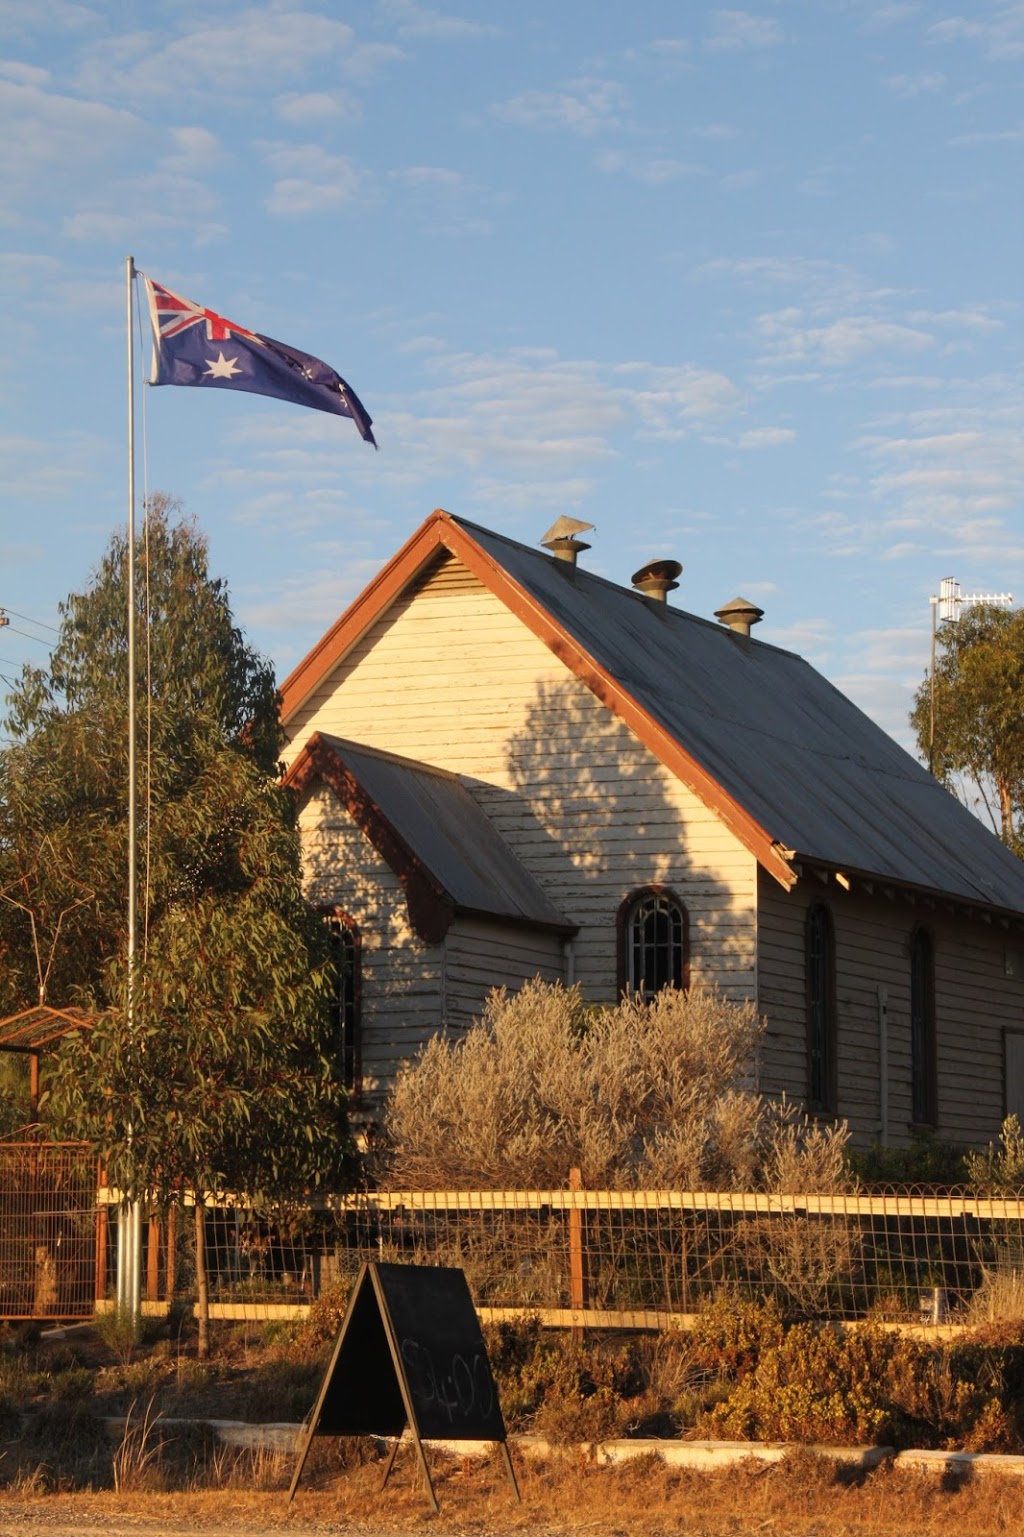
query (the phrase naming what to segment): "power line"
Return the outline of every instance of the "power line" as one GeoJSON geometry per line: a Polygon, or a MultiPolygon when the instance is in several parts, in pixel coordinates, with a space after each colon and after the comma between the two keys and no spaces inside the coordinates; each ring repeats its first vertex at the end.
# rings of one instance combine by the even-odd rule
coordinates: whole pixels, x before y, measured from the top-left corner
{"type": "Polygon", "coordinates": [[[51,630],[55,633],[59,633],[59,627],[51,625],[45,622],[36,620],[29,616],[19,613],[4,606],[0,606],[0,614],[8,614],[38,627],[51,630]]]}

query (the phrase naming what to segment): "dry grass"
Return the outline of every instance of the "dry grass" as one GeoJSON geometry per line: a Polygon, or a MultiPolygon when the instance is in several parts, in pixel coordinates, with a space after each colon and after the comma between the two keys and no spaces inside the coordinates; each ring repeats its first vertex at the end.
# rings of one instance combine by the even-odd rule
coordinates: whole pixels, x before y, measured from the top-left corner
{"type": "Polygon", "coordinates": [[[277,1489],[257,1493],[230,1483],[227,1491],[127,1497],[110,1494],[34,1498],[13,1490],[5,1507],[5,1529],[74,1533],[100,1529],[113,1537],[124,1531],[174,1537],[181,1533],[243,1533],[251,1537],[287,1530],[294,1537],[335,1529],[368,1533],[430,1532],[436,1537],[554,1536],[586,1532],[594,1537],[668,1537],[879,1537],[1003,1537],[1024,1525],[1024,1480],[985,1477],[951,1486],[936,1478],[885,1468],[852,1480],[808,1453],[779,1464],[710,1474],[671,1470],[648,1458],[617,1468],[599,1469],[570,1458],[518,1466],[524,1503],[516,1505],[499,1459],[466,1462],[429,1455],[442,1515],[432,1516],[412,1456],[404,1454],[383,1493],[378,1462],[340,1469],[326,1442],[291,1506],[286,1503],[287,1468],[277,1489]]]}

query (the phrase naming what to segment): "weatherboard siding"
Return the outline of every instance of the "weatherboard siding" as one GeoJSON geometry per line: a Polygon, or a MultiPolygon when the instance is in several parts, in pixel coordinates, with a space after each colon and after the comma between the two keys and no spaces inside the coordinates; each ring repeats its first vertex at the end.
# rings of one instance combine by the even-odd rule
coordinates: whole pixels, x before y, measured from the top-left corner
{"type": "Polygon", "coordinates": [[[575,974],[592,1000],[612,1000],[616,991],[615,918],[628,892],[653,882],[670,887],[686,902],[691,922],[691,978],[696,984],[719,985],[737,999],[754,995],[756,862],[718,816],[673,776],[506,607],[465,570],[451,560],[400,598],[371,628],[290,723],[290,758],[314,730],[364,743],[455,771],[558,909],[580,929],[575,944],[575,974]]]}
{"type": "Polygon", "coordinates": [[[492,989],[504,987],[516,992],[527,980],[537,977],[550,982],[564,980],[565,961],[562,943],[556,936],[520,927],[475,919],[467,915],[456,915],[445,939],[445,1021],[449,1029],[465,1029],[479,1016],[485,1000],[492,989]]]}
{"type": "Polygon", "coordinates": [[[888,1142],[905,1146],[912,1138],[910,1000],[910,941],[917,926],[924,926],[932,935],[935,963],[938,1123],[935,1133],[944,1141],[975,1144],[996,1136],[1003,1116],[1003,1030],[1024,1023],[1024,981],[1005,976],[1006,934],[997,923],[876,888],[874,895],[805,879],[789,894],[762,876],[759,909],[758,1007],[767,1020],[768,1035],[763,1055],[762,1086],[767,1092],[800,1094],[806,1086],[805,919],[810,904],[825,900],[831,911],[835,930],[839,1093],[837,1110],[861,1145],[881,1135],[882,1096],[878,989],[883,989],[887,1005],[888,1142]]]}
{"type": "Polygon", "coordinates": [[[338,907],[358,928],[360,938],[361,1060],[363,1092],[371,1103],[385,1095],[401,1062],[412,1056],[443,1021],[443,948],[424,944],[411,928],[404,890],[391,870],[329,789],[319,785],[305,798],[299,818],[307,896],[316,907],[338,907]]]}

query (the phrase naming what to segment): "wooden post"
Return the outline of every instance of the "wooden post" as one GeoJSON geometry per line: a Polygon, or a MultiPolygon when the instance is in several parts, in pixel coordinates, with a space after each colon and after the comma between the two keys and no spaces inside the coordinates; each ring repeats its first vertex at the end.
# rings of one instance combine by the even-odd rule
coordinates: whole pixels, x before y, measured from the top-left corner
{"type": "Polygon", "coordinates": [[[160,1226],[158,1213],[151,1210],[148,1215],[147,1232],[147,1263],[146,1298],[150,1301],[157,1301],[159,1293],[159,1246],[160,1226]]]}
{"type": "Polygon", "coordinates": [[[169,1304],[173,1302],[176,1278],[177,1206],[172,1204],[168,1209],[166,1223],[165,1287],[166,1298],[169,1304]]]}
{"type": "Polygon", "coordinates": [[[108,1207],[99,1206],[96,1213],[95,1250],[95,1299],[98,1304],[106,1298],[106,1259],[108,1224],[108,1207]]]}
{"type": "MultiPolygon", "coordinates": [[[[570,1306],[574,1312],[583,1310],[587,1305],[586,1272],[583,1239],[584,1234],[583,1213],[578,1209],[570,1207],[569,1217],[570,1299],[570,1306]]],[[[577,1166],[569,1170],[569,1191],[579,1191],[583,1189],[581,1171],[577,1166]]],[[[584,1328],[581,1322],[573,1324],[572,1331],[574,1341],[583,1341],[584,1328]]]]}

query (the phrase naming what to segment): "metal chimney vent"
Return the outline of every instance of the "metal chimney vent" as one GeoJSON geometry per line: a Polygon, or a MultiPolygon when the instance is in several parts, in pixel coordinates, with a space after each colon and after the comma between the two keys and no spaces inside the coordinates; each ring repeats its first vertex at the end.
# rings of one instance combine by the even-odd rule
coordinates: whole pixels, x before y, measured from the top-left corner
{"type": "Polygon", "coordinates": [[[560,516],[539,542],[556,558],[574,567],[576,566],[578,553],[590,548],[589,544],[578,539],[576,535],[594,528],[593,524],[565,516],[560,516]]]}
{"type": "Polygon", "coordinates": [[[760,622],[764,614],[763,610],[742,597],[737,597],[715,612],[715,617],[723,624],[738,634],[749,637],[753,625],[760,622]]]}
{"type": "Polygon", "coordinates": [[[662,603],[667,603],[667,593],[675,589],[680,585],[676,579],[682,572],[683,568],[682,564],[672,559],[663,559],[650,562],[635,572],[631,578],[632,586],[645,595],[662,603]]]}

